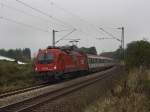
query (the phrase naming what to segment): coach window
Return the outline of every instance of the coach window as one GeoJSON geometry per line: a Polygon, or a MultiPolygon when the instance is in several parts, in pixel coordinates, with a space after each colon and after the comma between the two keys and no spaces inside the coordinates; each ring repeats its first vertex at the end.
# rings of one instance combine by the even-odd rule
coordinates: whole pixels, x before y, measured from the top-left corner
{"type": "Polygon", "coordinates": [[[95,63],[95,59],[93,59],[93,63],[95,63]]]}
{"type": "Polygon", "coordinates": [[[90,63],[90,59],[88,59],[88,63],[90,63]]]}
{"type": "Polygon", "coordinates": [[[91,58],[89,58],[89,62],[91,65],[91,58]]]}
{"type": "Polygon", "coordinates": [[[92,63],[94,63],[94,59],[92,57],[92,63]]]}
{"type": "Polygon", "coordinates": [[[97,59],[97,64],[99,61],[99,59],[97,59]]]}
{"type": "Polygon", "coordinates": [[[91,65],[91,58],[89,58],[89,62],[91,65]]]}
{"type": "Polygon", "coordinates": [[[101,59],[99,59],[100,64],[101,63],[101,59]]]}
{"type": "Polygon", "coordinates": [[[104,59],[102,59],[102,63],[104,63],[104,59]]]}
{"type": "Polygon", "coordinates": [[[103,59],[103,63],[105,63],[105,59],[103,59]]]}
{"type": "Polygon", "coordinates": [[[95,60],[95,63],[97,63],[97,57],[95,60]]]}

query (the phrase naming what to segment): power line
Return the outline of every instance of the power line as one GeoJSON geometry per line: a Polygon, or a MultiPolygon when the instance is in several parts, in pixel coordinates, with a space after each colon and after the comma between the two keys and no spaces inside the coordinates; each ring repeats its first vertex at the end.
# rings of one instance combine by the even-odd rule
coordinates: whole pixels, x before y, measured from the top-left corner
{"type": "Polygon", "coordinates": [[[109,38],[106,37],[102,38],[95,38],[100,40],[109,39],[115,39],[113,38],[109,38]]]}
{"type": "Polygon", "coordinates": [[[121,40],[114,36],[112,33],[108,32],[102,28],[99,27],[100,31],[101,30],[110,36],[114,39],[118,40],[116,41],[121,41],[121,40]]]}
{"type": "Polygon", "coordinates": [[[82,40],[80,39],[63,39],[66,40],[82,40]]]}
{"type": "MultiPolygon", "coordinates": [[[[100,28],[96,26],[95,25],[90,23],[83,19],[79,16],[75,14],[74,14],[71,12],[65,9],[58,5],[53,2],[51,2],[51,5],[54,5],[61,10],[62,10],[67,13],[73,16],[79,17],[77,18],[81,21],[83,21],[87,23],[91,26],[95,27],[97,29],[98,28],[102,30],[102,31],[106,33],[110,36],[119,41],[121,40],[117,38],[110,33],[106,31],[102,28],[100,28]]],[[[115,29],[117,28],[112,28],[115,29]]],[[[52,0],[48,0],[50,1],[52,0]]]]}
{"type": "MultiPolygon", "coordinates": [[[[116,39],[118,41],[122,41],[116,37],[112,34],[108,32],[102,28],[97,27],[99,26],[95,26],[95,25],[90,23],[83,19],[79,16],[75,14],[74,14],[71,12],[65,9],[58,5],[53,2],[51,2],[51,5],[54,5],[61,10],[62,10],[66,13],[71,15],[74,16],[79,17],[77,18],[81,21],[84,21],[85,22],[91,26],[95,27],[97,30],[97,28],[101,30],[113,38],[106,38],[109,39],[116,39]]],[[[86,33],[82,31],[80,31],[83,33],[86,33]]],[[[50,1],[52,0],[47,0],[50,1]]],[[[115,29],[117,28],[112,28],[115,29]]]]}
{"type": "MultiPolygon", "coordinates": [[[[51,23],[51,21],[45,19],[40,17],[41,16],[35,16],[37,15],[30,14],[24,11],[13,7],[5,4],[4,3],[0,3],[2,6],[8,8],[8,9],[13,10],[20,13],[24,14],[28,16],[35,17],[37,19],[39,19],[46,22],[47,23],[51,23]]],[[[52,22],[52,24],[53,24],[53,23],[52,22]]],[[[54,22],[54,24],[55,24],[55,23],[54,22]]]]}
{"type": "MultiPolygon", "coordinates": [[[[35,17],[42,20],[43,21],[50,22],[50,21],[40,17],[41,16],[35,16],[37,15],[30,14],[22,10],[20,10],[11,6],[7,5],[3,3],[0,3],[1,6],[4,7],[5,7],[12,10],[22,13],[29,16],[35,17]]],[[[10,22],[17,23],[15,24],[23,25],[27,27],[30,27],[31,29],[31,27],[35,29],[41,30],[45,32],[46,31],[47,33],[48,30],[44,30],[40,28],[34,27],[34,26],[23,23],[17,21],[7,18],[1,17],[2,20],[2,18],[10,22]]],[[[68,29],[64,29],[66,30],[60,30],[63,31],[68,31],[68,29]]],[[[52,29],[54,28],[49,28],[52,29]]]]}
{"type": "Polygon", "coordinates": [[[36,8],[35,8],[28,4],[20,0],[16,0],[17,2],[35,11],[39,13],[52,19],[58,22],[63,24],[74,28],[73,26],[68,24],[69,23],[65,23],[65,22],[58,19],[40,10],[36,8]]]}
{"type": "MultiPolygon", "coordinates": [[[[58,5],[53,2],[51,2],[51,5],[55,5],[58,9],[62,10],[66,13],[72,15],[73,17],[77,17],[78,19],[79,20],[83,22],[83,21],[89,24],[92,24],[83,19],[79,16],[69,11],[62,7],[58,5]]],[[[52,0],[48,0],[50,1],[52,0]]]]}
{"type": "Polygon", "coordinates": [[[44,32],[48,32],[50,31],[37,27],[27,24],[20,22],[17,21],[6,17],[0,17],[0,19],[8,21],[13,23],[27,27],[30,27],[28,28],[39,30],[44,32]]]}
{"type": "Polygon", "coordinates": [[[55,5],[58,9],[62,10],[66,13],[71,15],[75,17],[75,16],[79,18],[77,19],[81,19],[79,20],[83,21],[80,17],[67,10],[60,6],[56,4],[50,0],[47,1],[50,1],[52,6],[55,5]]]}
{"type": "Polygon", "coordinates": [[[57,41],[54,43],[56,44],[62,40],[67,37],[71,34],[77,30],[75,29],[73,29],[73,30],[61,38],[57,41]]]}
{"type": "MultiPolygon", "coordinates": [[[[54,6],[59,9],[64,11],[66,13],[72,16],[73,17],[75,17],[82,22],[87,23],[85,24],[89,25],[94,28],[99,32],[98,28],[99,30],[98,26],[94,25],[95,24],[90,23],[84,19],[77,15],[67,10],[59,5],[58,5],[52,1],[51,0],[47,0],[50,1],[52,6],[56,5],[54,6]]],[[[81,32],[84,33],[86,32],[81,32]]]]}

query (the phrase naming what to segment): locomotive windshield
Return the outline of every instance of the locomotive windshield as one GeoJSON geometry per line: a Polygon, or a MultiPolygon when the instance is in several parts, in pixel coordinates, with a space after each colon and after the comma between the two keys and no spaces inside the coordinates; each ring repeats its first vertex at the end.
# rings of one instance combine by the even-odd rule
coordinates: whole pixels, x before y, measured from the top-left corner
{"type": "Polygon", "coordinates": [[[40,54],[39,54],[38,58],[38,62],[41,64],[49,64],[54,62],[54,57],[53,53],[42,53],[40,54]]]}

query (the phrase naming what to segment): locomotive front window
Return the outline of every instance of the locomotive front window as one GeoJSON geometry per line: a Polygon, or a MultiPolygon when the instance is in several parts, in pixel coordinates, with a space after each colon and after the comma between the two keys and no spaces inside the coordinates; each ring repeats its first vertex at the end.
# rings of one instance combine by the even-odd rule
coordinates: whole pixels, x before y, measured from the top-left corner
{"type": "Polygon", "coordinates": [[[40,64],[49,64],[54,62],[54,57],[53,53],[46,53],[48,54],[44,53],[42,53],[38,56],[38,60],[40,64]]]}
{"type": "Polygon", "coordinates": [[[46,55],[44,54],[40,54],[38,57],[38,62],[41,64],[45,64],[46,62],[45,57],[46,59],[46,55]]]}
{"type": "Polygon", "coordinates": [[[48,53],[47,56],[47,63],[49,64],[54,62],[54,57],[53,53],[48,53]]]}

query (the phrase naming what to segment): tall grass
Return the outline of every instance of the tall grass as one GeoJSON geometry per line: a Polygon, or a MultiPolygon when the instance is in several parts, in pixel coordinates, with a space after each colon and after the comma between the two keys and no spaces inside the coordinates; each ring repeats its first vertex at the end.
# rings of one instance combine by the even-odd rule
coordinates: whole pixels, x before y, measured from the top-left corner
{"type": "Polygon", "coordinates": [[[141,70],[135,69],[131,71],[126,75],[127,77],[122,79],[121,81],[117,82],[115,88],[108,92],[105,98],[104,99],[100,99],[86,109],[85,112],[150,112],[150,71],[148,70],[141,70]]]}
{"type": "Polygon", "coordinates": [[[38,83],[38,82],[34,77],[34,73],[32,64],[20,65],[17,64],[17,63],[5,61],[0,61],[0,93],[7,91],[10,91],[11,90],[20,88],[25,87],[38,83]]]}

